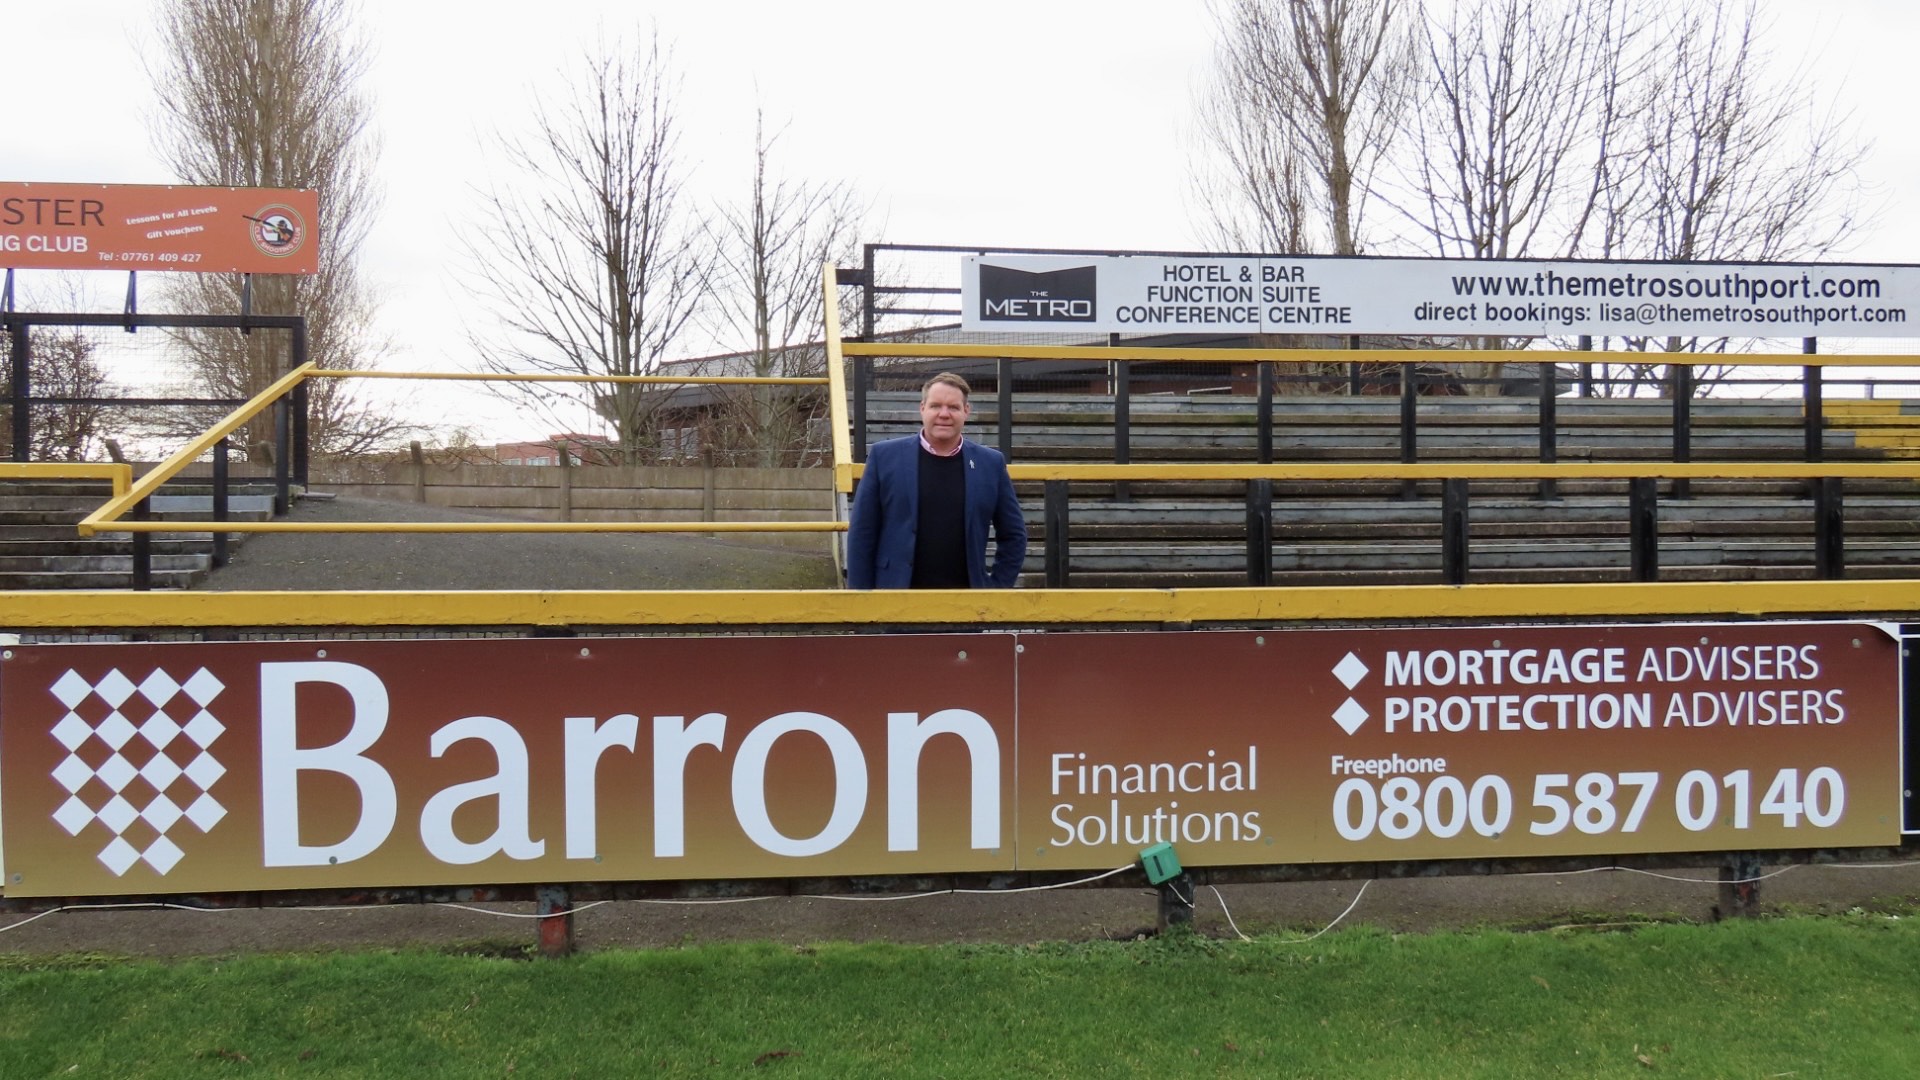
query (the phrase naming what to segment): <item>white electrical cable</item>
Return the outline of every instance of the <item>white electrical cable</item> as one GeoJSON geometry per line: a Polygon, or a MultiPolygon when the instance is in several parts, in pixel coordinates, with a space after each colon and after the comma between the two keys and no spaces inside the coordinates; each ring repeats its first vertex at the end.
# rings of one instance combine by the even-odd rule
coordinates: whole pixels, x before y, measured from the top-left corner
{"type": "MultiPolygon", "coordinates": [[[[640,899],[627,902],[663,906],[704,906],[762,902],[786,898],[850,902],[885,902],[919,899],[945,895],[1003,895],[1056,890],[1094,883],[1133,869],[1137,864],[1129,863],[1096,875],[1054,884],[1004,889],[952,889],[886,896],[857,896],[822,894],[788,897],[777,895],[720,898],[640,899]]],[[[1685,877],[1620,866],[1595,867],[1566,871],[1515,872],[1511,877],[1567,877],[1606,872],[1634,873],[1676,883],[1701,884],[1747,884],[1765,881],[1806,865],[1853,870],[1881,870],[1920,866],[1920,860],[1900,862],[1789,864],[1759,876],[1731,879],[1685,877]]],[[[260,909],[199,907],[165,902],[65,904],[0,926],[0,934],[55,914],[88,911],[135,910],[172,910],[208,914],[260,909]]],[[[584,912],[616,901],[599,899],[565,911],[542,914],[491,910],[453,902],[438,902],[428,905],[509,919],[539,920],[584,912]]],[[[1279,944],[1301,944],[1315,940],[1335,927],[1356,908],[1374,879],[1365,880],[1348,907],[1317,933],[1279,944]]],[[[283,910],[302,912],[365,911],[368,905],[301,905],[283,910]]],[[[1210,886],[1232,931],[1243,941],[1253,940],[1238,928],[1218,887],[1210,886]]],[[[1190,908],[1197,907],[1191,899],[1180,898],[1190,908]]]]}

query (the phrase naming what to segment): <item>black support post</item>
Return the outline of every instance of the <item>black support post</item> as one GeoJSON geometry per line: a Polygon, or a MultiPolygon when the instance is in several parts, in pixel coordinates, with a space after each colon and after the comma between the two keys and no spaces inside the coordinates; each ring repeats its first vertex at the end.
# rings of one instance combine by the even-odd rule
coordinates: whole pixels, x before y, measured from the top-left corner
{"type": "MultiPolygon", "coordinates": [[[[1417,394],[1415,365],[1409,362],[1400,364],[1400,459],[1403,464],[1417,463],[1417,394]]],[[[1402,482],[1401,499],[1413,500],[1417,493],[1414,479],[1407,479],[1402,482]]]]}
{"type": "Polygon", "coordinates": [[[1638,477],[1630,480],[1629,491],[1630,540],[1630,567],[1632,580],[1636,582],[1650,582],[1658,580],[1658,494],[1657,481],[1650,477],[1638,477]]]}
{"type": "MultiPolygon", "coordinates": [[[[1593,365],[1589,362],[1583,362],[1579,365],[1578,382],[1578,396],[1582,398],[1589,398],[1593,396],[1593,365]]],[[[1591,335],[1579,335],[1577,349],[1583,352],[1591,352],[1593,345],[1593,339],[1591,335]]]]}
{"type": "Polygon", "coordinates": [[[1013,458],[1013,397],[1014,363],[1011,358],[1001,357],[996,362],[996,407],[997,411],[996,434],[998,449],[1010,462],[1013,458]]]}
{"type": "MultiPolygon", "coordinates": [[[[1557,364],[1544,361],[1540,364],[1538,417],[1539,461],[1549,464],[1557,462],[1557,364]]],[[[1552,478],[1541,478],[1538,482],[1537,496],[1544,501],[1558,498],[1557,481],[1552,478]]]]}
{"type": "Polygon", "coordinates": [[[1468,480],[1455,478],[1442,481],[1442,576],[1444,584],[1463,585],[1467,581],[1469,566],[1469,495],[1468,480]]]}
{"type": "MultiPolygon", "coordinates": [[[[1121,360],[1112,363],[1112,391],[1114,415],[1114,463],[1129,464],[1131,460],[1131,413],[1130,361],[1121,360]]],[[[1115,501],[1124,502],[1130,500],[1130,490],[1127,481],[1114,481],[1112,496],[1115,501]]],[[[1118,346],[1120,335],[1109,334],[1109,346],[1118,346]]]]}
{"type": "Polygon", "coordinates": [[[1257,461],[1262,464],[1271,464],[1274,459],[1274,409],[1275,375],[1273,364],[1267,361],[1257,361],[1257,461]]]}
{"type": "MultiPolygon", "coordinates": [[[[1808,365],[1803,368],[1804,457],[1807,462],[1824,461],[1823,369],[1816,365],[1808,365]]],[[[1804,338],[1802,344],[1803,354],[1811,355],[1817,352],[1817,338],[1804,338]]]]}
{"type": "MultiPolygon", "coordinates": [[[[142,530],[131,532],[131,588],[137,591],[149,591],[152,586],[152,533],[142,530]]],[[[151,520],[151,504],[149,498],[143,498],[134,505],[130,516],[135,523],[151,520]]]]}
{"type": "MultiPolygon", "coordinates": [[[[1694,372],[1690,365],[1674,363],[1671,367],[1671,379],[1673,390],[1672,413],[1672,427],[1673,461],[1677,463],[1691,462],[1691,402],[1693,394],[1694,372]]],[[[1672,494],[1675,499],[1690,499],[1690,482],[1684,478],[1676,478],[1672,483],[1672,494]]]]}
{"type": "Polygon", "coordinates": [[[1069,574],[1069,496],[1068,481],[1047,479],[1044,483],[1043,521],[1045,532],[1045,583],[1047,588],[1064,588],[1068,586],[1069,574]]]}
{"type": "Polygon", "coordinates": [[[212,520],[217,525],[211,536],[211,560],[214,568],[225,567],[229,563],[228,534],[217,526],[229,520],[230,507],[229,502],[230,489],[229,472],[230,442],[224,436],[214,445],[212,465],[212,520]]]}
{"type": "Polygon", "coordinates": [[[291,499],[291,475],[290,471],[291,441],[290,402],[285,396],[273,403],[274,449],[273,459],[274,479],[273,513],[276,518],[284,516],[290,511],[291,499]]]}
{"type": "Polygon", "coordinates": [[[1759,883],[1763,870],[1756,854],[1748,852],[1728,854],[1719,870],[1719,901],[1716,911],[1720,918],[1750,918],[1759,915],[1760,888],[1759,883]]]}
{"type": "Polygon", "coordinates": [[[1246,493],[1247,533],[1247,576],[1249,586],[1265,587],[1273,584],[1272,531],[1272,480],[1265,478],[1248,481],[1246,493]]]}
{"type": "Polygon", "coordinates": [[[1196,887],[1190,875],[1184,873],[1158,886],[1158,904],[1157,929],[1163,932],[1175,926],[1190,926],[1193,921],[1195,891],[1196,887]]]}
{"type": "Polygon", "coordinates": [[[11,347],[11,416],[12,435],[11,461],[23,463],[30,461],[31,445],[30,402],[31,398],[30,335],[26,324],[16,320],[10,325],[11,347]]]}
{"type": "Polygon", "coordinates": [[[1845,574],[1844,555],[1844,526],[1843,479],[1839,477],[1826,477],[1814,481],[1815,515],[1815,573],[1818,578],[1831,580],[1843,578],[1845,574]]]}

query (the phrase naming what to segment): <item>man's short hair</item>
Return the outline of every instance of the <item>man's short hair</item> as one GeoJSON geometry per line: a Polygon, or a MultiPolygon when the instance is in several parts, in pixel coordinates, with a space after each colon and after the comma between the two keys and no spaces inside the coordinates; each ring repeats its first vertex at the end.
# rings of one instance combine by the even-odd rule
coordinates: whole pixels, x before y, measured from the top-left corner
{"type": "Polygon", "coordinates": [[[941,372],[931,377],[923,384],[921,402],[925,404],[929,391],[936,385],[944,384],[956,388],[962,395],[964,400],[970,401],[970,386],[963,377],[950,372],[941,372]]]}

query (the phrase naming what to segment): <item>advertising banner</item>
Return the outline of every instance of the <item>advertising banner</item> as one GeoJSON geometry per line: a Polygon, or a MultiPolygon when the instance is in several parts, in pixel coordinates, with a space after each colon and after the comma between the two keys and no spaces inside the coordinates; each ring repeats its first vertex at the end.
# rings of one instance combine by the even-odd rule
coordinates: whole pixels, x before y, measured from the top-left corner
{"type": "Polygon", "coordinates": [[[1891,844],[1899,835],[1897,639],[1877,626],[1858,624],[1749,624],[1141,634],[1068,634],[1024,638],[1020,667],[1020,851],[1054,867],[1109,868],[1150,843],[1173,842],[1184,865],[1523,857],[1891,844]]]}
{"type": "Polygon", "coordinates": [[[57,184],[0,182],[0,266],[18,269],[89,269],[311,274],[318,271],[318,192],[309,190],[185,186],[57,184]]]}
{"type": "Polygon", "coordinates": [[[77,896],[426,885],[1108,869],[1169,841],[1187,866],[1889,845],[1899,841],[1898,641],[1877,624],[1824,624],[613,639],[522,639],[14,646],[0,655],[0,838],[6,896],[77,896]]]}
{"type": "Polygon", "coordinates": [[[1152,334],[1343,334],[1533,336],[1589,334],[1597,336],[1906,337],[1920,324],[1920,266],[1466,260],[1287,256],[965,256],[962,268],[962,329],[970,331],[1152,334]]]}

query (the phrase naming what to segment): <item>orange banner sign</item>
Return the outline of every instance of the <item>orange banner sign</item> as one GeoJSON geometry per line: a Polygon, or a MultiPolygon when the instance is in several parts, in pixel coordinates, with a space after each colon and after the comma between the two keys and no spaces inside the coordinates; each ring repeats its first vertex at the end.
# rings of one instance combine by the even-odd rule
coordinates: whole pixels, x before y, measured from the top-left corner
{"type": "Polygon", "coordinates": [[[310,274],[318,271],[318,192],[310,190],[181,186],[0,183],[0,266],[21,269],[91,269],[310,274]]]}
{"type": "Polygon", "coordinates": [[[1898,640],[1870,623],[1142,633],[965,634],[787,638],[541,639],[12,646],[0,663],[0,848],[7,896],[110,895],[434,885],[1097,869],[1127,864],[1147,845],[1171,841],[1186,866],[1880,846],[1900,837],[1898,640]]]}

